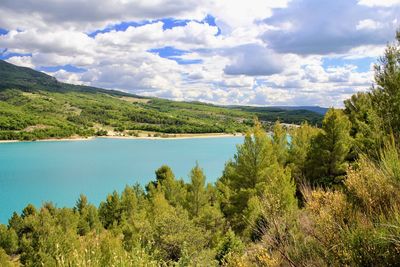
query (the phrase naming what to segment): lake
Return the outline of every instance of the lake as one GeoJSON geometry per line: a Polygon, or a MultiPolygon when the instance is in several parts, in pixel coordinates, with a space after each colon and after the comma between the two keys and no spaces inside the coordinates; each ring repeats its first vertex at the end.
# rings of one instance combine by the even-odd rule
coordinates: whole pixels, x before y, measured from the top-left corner
{"type": "Polygon", "coordinates": [[[228,137],[224,138],[170,139],[153,140],[133,139],[119,139],[97,138],[92,140],[78,141],[22,142],[0,144],[0,223],[6,223],[14,210],[20,212],[29,202],[39,208],[44,201],[51,201],[59,207],[73,207],[80,194],[85,194],[91,203],[97,205],[106,198],[107,194],[111,193],[115,190],[121,192],[125,186],[137,183],[144,185],[155,178],[155,170],[164,164],[169,165],[177,177],[188,181],[188,174],[197,161],[204,170],[207,177],[207,182],[215,182],[221,175],[226,161],[233,157],[236,150],[236,144],[242,143],[244,137],[228,137]]]}

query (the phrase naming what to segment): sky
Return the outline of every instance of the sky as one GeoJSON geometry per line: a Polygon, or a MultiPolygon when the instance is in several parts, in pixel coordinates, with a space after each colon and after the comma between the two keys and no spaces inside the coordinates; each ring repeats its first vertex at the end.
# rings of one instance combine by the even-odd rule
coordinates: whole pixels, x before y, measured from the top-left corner
{"type": "Polygon", "coordinates": [[[153,96],[177,100],[193,100],[221,104],[262,105],[313,105],[341,107],[344,100],[356,92],[369,90],[373,82],[373,65],[383,53],[387,44],[394,41],[395,31],[400,27],[400,0],[167,0],[0,0],[0,58],[16,65],[30,67],[54,76],[61,81],[120,90],[146,96],[153,96]]]}

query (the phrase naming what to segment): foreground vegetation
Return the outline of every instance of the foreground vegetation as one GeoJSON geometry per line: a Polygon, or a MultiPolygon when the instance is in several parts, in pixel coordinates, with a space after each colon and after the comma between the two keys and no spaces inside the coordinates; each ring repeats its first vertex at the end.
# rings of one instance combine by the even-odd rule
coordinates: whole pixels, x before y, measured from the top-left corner
{"type": "Polygon", "coordinates": [[[92,87],[72,85],[59,82],[51,76],[26,68],[18,67],[0,60],[0,140],[29,140],[51,138],[64,138],[74,136],[88,136],[114,134],[123,135],[137,135],[139,131],[145,132],[174,133],[228,133],[243,132],[251,126],[253,117],[258,116],[261,120],[270,121],[280,120],[289,123],[299,123],[306,120],[313,124],[321,123],[322,115],[310,111],[302,110],[265,109],[255,108],[249,110],[237,107],[223,107],[195,102],[178,102],[153,98],[146,98],[117,91],[107,90],[92,87]]]}
{"type": "Polygon", "coordinates": [[[271,138],[258,121],[247,134],[243,144],[239,146],[233,159],[226,164],[222,177],[213,185],[207,183],[202,170],[197,164],[191,171],[188,183],[176,178],[169,166],[162,166],[156,171],[154,181],[145,186],[127,186],[123,192],[110,194],[98,207],[91,205],[83,195],[77,200],[75,208],[57,208],[47,202],[38,210],[30,204],[20,214],[14,213],[7,226],[0,225],[0,266],[13,266],[21,264],[28,266],[275,266],[396,266],[400,261],[400,120],[399,114],[400,100],[400,34],[397,43],[389,47],[376,69],[376,86],[368,93],[360,93],[345,102],[345,110],[329,109],[320,128],[315,128],[306,123],[287,132],[279,122],[274,125],[271,138]],[[288,133],[292,140],[288,144],[288,133]]]}

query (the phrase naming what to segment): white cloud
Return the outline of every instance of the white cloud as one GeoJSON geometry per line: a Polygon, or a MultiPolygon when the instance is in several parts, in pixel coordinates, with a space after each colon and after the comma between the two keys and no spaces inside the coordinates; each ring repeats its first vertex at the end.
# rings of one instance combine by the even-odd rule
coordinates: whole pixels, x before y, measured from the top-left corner
{"type": "Polygon", "coordinates": [[[70,56],[77,54],[89,54],[92,50],[94,43],[94,41],[85,34],[80,32],[66,30],[54,31],[48,30],[44,31],[40,31],[36,29],[28,29],[30,30],[20,31],[12,30],[8,33],[6,35],[0,36],[0,47],[7,47],[21,51],[30,52],[53,53],[62,54],[70,56]]]}
{"type": "Polygon", "coordinates": [[[10,0],[2,0],[1,5],[0,27],[11,28],[11,29],[36,27],[41,28],[45,28],[49,25],[56,28],[68,28],[82,31],[102,27],[115,22],[136,20],[153,19],[165,17],[195,16],[204,15],[198,12],[201,2],[193,0],[136,0],[132,1],[120,0],[66,0],[62,1],[44,0],[39,1],[33,0],[18,1],[10,0]]]}
{"type": "Polygon", "coordinates": [[[371,19],[365,19],[365,20],[358,21],[360,22],[356,25],[356,29],[359,30],[375,30],[383,27],[382,23],[375,21],[371,19]]]}
{"type": "Polygon", "coordinates": [[[358,3],[361,5],[365,5],[371,7],[377,6],[381,6],[388,7],[396,5],[400,5],[400,0],[360,0],[358,3]]]}
{"type": "Polygon", "coordinates": [[[275,0],[271,1],[261,0],[234,1],[228,0],[220,0],[218,1],[212,1],[212,3],[209,7],[210,13],[216,17],[218,26],[222,28],[224,32],[230,32],[238,28],[250,28],[254,26],[254,22],[256,22],[270,16],[272,13],[271,8],[281,8],[286,6],[288,1],[286,0],[275,0]]]}
{"type": "Polygon", "coordinates": [[[328,55],[326,54],[345,53],[354,48],[365,45],[376,45],[385,44],[388,40],[392,40],[397,26],[394,22],[400,17],[400,6],[372,8],[364,5],[360,5],[354,0],[346,0],[326,1],[322,2],[319,0],[293,0],[287,8],[274,10],[273,15],[265,20],[266,23],[275,27],[278,29],[266,31],[263,36],[264,41],[272,48],[277,51],[284,53],[292,53],[308,55],[313,54],[328,55]],[[287,28],[288,24],[293,26],[287,28]]]}
{"type": "Polygon", "coordinates": [[[231,75],[237,75],[260,76],[267,76],[279,73],[283,71],[284,67],[281,57],[270,50],[266,48],[259,45],[250,44],[236,47],[228,51],[228,55],[233,59],[231,64],[227,65],[224,69],[224,73],[231,75]]]}
{"type": "Polygon", "coordinates": [[[74,73],[70,73],[64,70],[60,70],[52,73],[46,73],[58,79],[56,80],[62,81],[68,83],[80,85],[91,85],[88,83],[82,82],[81,77],[79,74],[74,73]]]}
{"type": "Polygon", "coordinates": [[[343,99],[355,92],[365,90],[371,85],[373,74],[369,67],[361,66],[355,61],[382,55],[387,42],[393,40],[394,32],[398,25],[400,11],[399,0],[339,0],[335,1],[305,0],[251,0],[245,1],[173,0],[135,1],[119,0],[68,0],[18,1],[4,0],[0,4],[0,27],[9,30],[8,34],[0,35],[0,51],[8,49],[3,53],[8,62],[22,66],[37,67],[73,65],[88,70],[82,73],[76,73],[60,70],[50,74],[65,82],[90,85],[127,91],[139,94],[183,100],[198,100],[221,104],[290,105],[308,105],[341,106],[343,99]],[[179,49],[176,56],[165,58],[148,50],[166,47],[179,49]],[[165,29],[163,18],[171,18],[189,20],[183,25],[165,29]],[[201,22],[208,13],[215,18],[216,26],[201,22]],[[134,21],[143,23],[121,29],[115,26],[121,23],[134,21]],[[326,55],[334,59],[331,67],[323,64],[326,55]],[[107,28],[111,30],[100,32],[92,38],[87,33],[107,28]],[[179,64],[175,61],[194,62],[198,64],[179,64]]]}
{"type": "Polygon", "coordinates": [[[8,62],[19,66],[33,68],[34,66],[34,64],[32,64],[31,57],[29,56],[15,56],[13,57],[12,57],[7,60],[8,62]]]}

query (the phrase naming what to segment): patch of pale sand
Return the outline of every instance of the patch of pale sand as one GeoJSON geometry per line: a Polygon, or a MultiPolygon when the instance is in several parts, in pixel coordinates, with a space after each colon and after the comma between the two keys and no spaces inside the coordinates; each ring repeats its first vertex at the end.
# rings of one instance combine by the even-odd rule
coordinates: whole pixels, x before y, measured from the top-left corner
{"type": "Polygon", "coordinates": [[[40,124],[35,125],[29,126],[22,130],[28,132],[32,132],[36,130],[45,129],[51,128],[51,126],[40,124]]]}
{"type": "Polygon", "coordinates": [[[118,97],[118,99],[123,100],[127,102],[134,103],[147,103],[151,100],[149,99],[143,98],[139,98],[123,96],[124,97],[118,97]]]}
{"type": "Polygon", "coordinates": [[[73,136],[69,138],[63,138],[55,139],[57,138],[47,139],[40,139],[28,141],[14,140],[0,140],[0,143],[28,142],[37,142],[68,141],[84,141],[93,140],[97,138],[120,139],[127,139],[125,140],[134,139],[160,140],[173,139],[189,139],[212,138],[219,138],[236,137],[240,137],[245,135],[241,133],[230,134],[222,133],[216,133],[194,134],[161,134],[158,136],[153,136],[155,135],[149,136],[144,135],[136,136],[132,136],[122,135],[118,133],[112,132],[115,135],[110,135],[110,131],[107,136],[93,136],[89,137],[73,136]]]}
{"type": "Polygon", "coordinates": [[[187,139],[208,138],[217,138],[236,137],[245,136],[241,133],[230,134],[222,133],[216,133],[194,134],[161,134],[158,136],[153,136],[155,135],[147,136],[142,134],[144,133],[142,133],[138,136],[131,136],[117,135],[119,134],[113,135],[101,136],[97,138],[101,138],[120,139],[147,139],[152,140],[173,139],[187,139]]]}
{"type": "Polygon", "coordinates": [[[25,142],[45,142],[64,141],[86,141],[95,139],[95,137],[72,137],[70,138],[58,138],[60,139],[54,138],[45,139],[29,140],[0,140],[0,143],[6,143],[25,142]]]}

